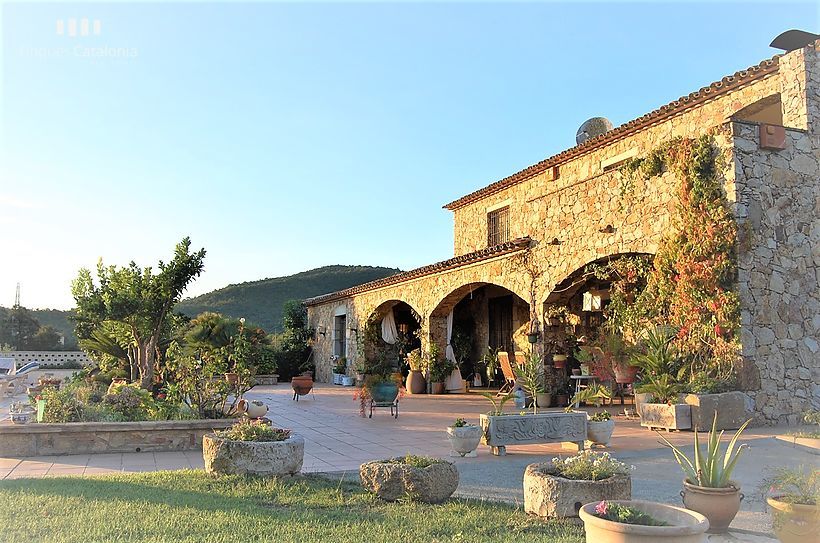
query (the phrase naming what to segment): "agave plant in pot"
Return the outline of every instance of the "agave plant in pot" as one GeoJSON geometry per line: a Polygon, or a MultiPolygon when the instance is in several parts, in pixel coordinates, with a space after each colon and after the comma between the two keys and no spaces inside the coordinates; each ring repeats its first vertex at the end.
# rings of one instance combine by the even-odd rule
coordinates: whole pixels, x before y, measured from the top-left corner
{"type": "Polygon", "coordinates": [[[762,493],[771,509],[774,533],[781,543],[800,543],[820,540],[820,469],[801,467],[794,468],[785,467],[776,470],[763,479],[761,486],[762,493]]]}
{"type": "Polygon", "coordinates": [[[716,431],[717,417],[716,413],[712,428],[706,440],[706,451],[701,449],[697,429],[694,435],[694,451],[691,459],[662,435],[657,433],[665,445],[671,448],[676,459],[686,475],[681,494],[684,504],[687,508],[700,513],[709,519],[710,526],[709,533],[725,533],[740,508],[740,504],[744,496],[740,492],[740,486],[730,478],[742,453],[748,446],[744,444],[738,446],[738,438],[752,419],[747,420],[737,431],[727,445],[725,450],[721,456],[720,441],[724,431],[716,431]]]}

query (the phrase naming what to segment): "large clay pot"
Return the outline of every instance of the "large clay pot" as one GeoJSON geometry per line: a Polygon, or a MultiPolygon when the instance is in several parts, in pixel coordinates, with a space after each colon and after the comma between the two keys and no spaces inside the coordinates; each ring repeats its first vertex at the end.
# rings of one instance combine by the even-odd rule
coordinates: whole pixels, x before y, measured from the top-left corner
{"type": "Polygon", "coordinates": [[[423,394],[426,390],[426,380],[420,370],[411,370],[407,376],[406,385],[407,391],[411,394],[423,394]]]}
{"type": "Polygon", "coordinates": [[[701,514],[681,508],[658,503],[634,500],[626,501],[612,500],[616,503],[636,508],[667,524],[666,526],[649,526],[620,523],[604,519],[595,515],[596,502],[586,504],[579,510],[579,515],[584,523],[587,543],[702,543],[707,540],[704,534],[709,526],[709,521],[701,514]]]}
{"type": "Polygon", "coordinates": [[[445,383],[443,382],[435,382],[431,383],[431,390],[432,394],[444,394],[445,392],[445,383]]]}
{"type": "Polygon", "coordinates": [[[395,382],[391,381],[384,381],[375,384],[370,387],[370,395],[374,402],[379,403],[390,403],[394,401],[398,395],[399,389],[395,382]]]}
{"type": "Polygon", "coordinates": [[[535,398],[537,407],[542,408],[547,408],[551,406],[552,402],[552,394],[548,393],[536,393],[535,398]]]}
{"type": "Polygon", "coordinates": [[[726,533],[732,521],[738,513],[743,496],[737,483],[730,481],[731,486],[724,488],[717,488],[703,487],[692,484],[684,479],[683,484],[684,489],[681,493],[684,505],[689,509],[700,513],[709,519],[710,528],[708,533],[726,533]]]}
{"type": "Polygon", "coordinates": [[[462,457],[470,455],[475,456],[473,453],[476,449],[480,441],[483,434],[482,427],[475,425],[468,425],[461,427],[447,427],[447,433],[452,449],[462,457]]]}
{"type": "Polygon", "coordinates": [[[820,540],[820,505],[795,504],[781,501],[776,497],[768,497],[767,502],[772,509],[773,525],[774,532],[781,543],[804,543],[820,540]]]}
{"type": "Polygon", "coordinates": [[[292,388],[297,395],[305,395],[309,393],[312,389],[313,385],[313,378],[309,375],[302,375],[300,376],[294,376],[291,381],[292,388]]]}
{"type": "Polygon", "coordinates": [[[608,445],[615,427],[615,422],[614,418],[607,421],[595,421],[587,420],[587,438],[593,445],[606,446],[608,445]]]}

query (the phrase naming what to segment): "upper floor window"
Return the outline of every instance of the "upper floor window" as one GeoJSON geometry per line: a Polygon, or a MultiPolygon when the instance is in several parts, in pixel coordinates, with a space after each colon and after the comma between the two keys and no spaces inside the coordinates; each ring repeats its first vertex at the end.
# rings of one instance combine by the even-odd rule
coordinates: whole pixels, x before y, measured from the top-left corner
{"type": "Polygon", "coordinates": [[[509,241],[509,205],[489,212],[487,216],[488,246],[495,246],[509,241]]]}

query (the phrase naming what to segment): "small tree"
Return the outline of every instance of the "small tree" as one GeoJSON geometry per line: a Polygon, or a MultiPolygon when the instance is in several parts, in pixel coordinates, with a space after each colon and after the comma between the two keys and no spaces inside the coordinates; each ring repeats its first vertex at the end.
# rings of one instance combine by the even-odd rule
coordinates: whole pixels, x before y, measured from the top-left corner
{"type": "Polygon", "coordinates": [[[154,274],[151,266],[143,269],[132,262],[126,267],[104,266],[101,259],[97,267],[97,284],[93,280],[90,270],[82,268],[72,285],[72,293],[77,304],[76,331],[79,340],[90,338],[94,330],[108,325],[120,336],[118,341],[126,344],[125,348],[131,368],[132,380],[138,379],[142,388],[151,388],[160,354],[160,340],[170,334],[167,318],[190,282],[202,273],[205,249],[190,254],[190,238],[186,237],[176,246],[174,258],[166,264],[161,260],[158,265],[159,272],[154,274]]]}

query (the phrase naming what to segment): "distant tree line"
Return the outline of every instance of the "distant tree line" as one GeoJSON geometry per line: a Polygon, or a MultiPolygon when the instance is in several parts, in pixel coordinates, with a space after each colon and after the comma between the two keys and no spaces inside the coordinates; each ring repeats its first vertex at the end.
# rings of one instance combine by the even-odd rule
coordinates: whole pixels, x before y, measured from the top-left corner
{"type": "Polygon", "coordinates": [[[0,308],[0,350],[27,351],[49,351],[76,348],[76,345],[64,345],[62,336],[53,326],[43,326],[30,310],[22,306],[16,305],[9,309],[0,308]]]}

